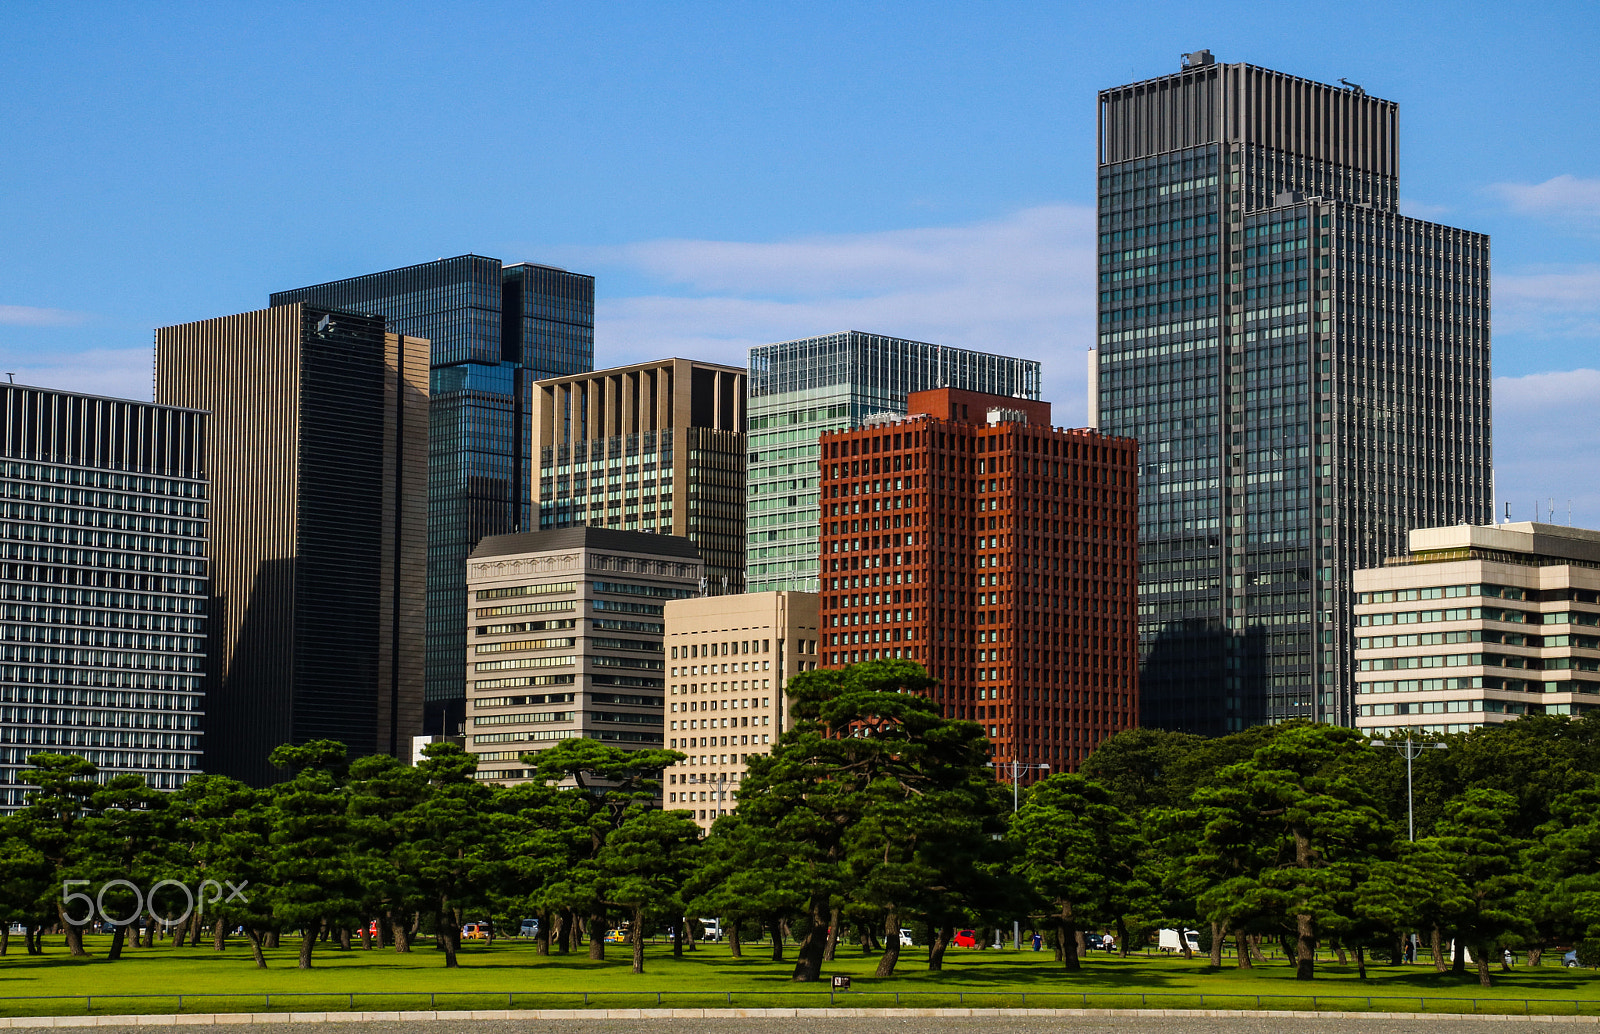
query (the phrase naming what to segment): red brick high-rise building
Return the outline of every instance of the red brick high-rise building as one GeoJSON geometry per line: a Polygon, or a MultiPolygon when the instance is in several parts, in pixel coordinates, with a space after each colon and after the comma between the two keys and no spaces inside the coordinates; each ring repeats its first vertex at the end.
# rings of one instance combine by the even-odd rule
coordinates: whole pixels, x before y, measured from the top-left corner
{"type": "Polygon", "coordinates": [[[917,661],[941,682],[932,692],[947,714],[985,726],[1002,779],[1010,761],[1073,770],[1098,742],[1137,721],[1137,441],[1050,426],[1050,404],[949,388],[910,394],[907,417],[821,436],[821,660],[827,668],[888,657],[917,661]]]}

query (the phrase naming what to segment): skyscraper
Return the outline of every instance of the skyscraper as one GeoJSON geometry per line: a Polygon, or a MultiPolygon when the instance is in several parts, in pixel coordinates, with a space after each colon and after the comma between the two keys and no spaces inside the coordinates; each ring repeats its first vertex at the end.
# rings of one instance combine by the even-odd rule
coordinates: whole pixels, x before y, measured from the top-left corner
{"type": "Polygon", "coordinates": [[[210,528],[212,555],[207,663],[206,769],[261,785],[277,777],[267,755],[280,743],[340,739],[354,754],[404,754],[422,724],[423,547],[426,540],[427,341],[385,333],[383,318],[292,304],[156,330],[156,401],[210,412],[204,464],[211,477],[210,528]]]}
{"type": "Polygon", "coordinates": [[[943,388],[911,395],[908,416],[824,435],[821,441],[821,661],[827,668],[886,658],[917,661],[941,682],[932,691],[948,716],[981,723],[992,743],[997,764],[1046,765],[1057,771],[1075,768],[1100,740],[1137,722],[1139,692],[1136,664],[1136,443],[1089,430],[1052,428],[1048,403],[943,388]]]}
{"type": "Polygon", "coordinates": [[[24,805],[29,757],[41,752],[81,755],[96,765],[102,778],[134,772],[158,789],[176,789],[200,770],[205,697],[207,534],[206,413],[191,410],[19,385],[0,384],[0,634],[0,813],[24,805]]]}
{"type": "Polygon", "coordinates": [[[745,592],[744,550],[745,514],[745,370],[680,358],[539,381],[534,395],[538,522],[541,531],[580,525],[682,536],[692,542],[704,563],[708,591],[716,594],[745,592]]]}
{"type": "Polygon", "coordinates": [[[855,331],[758,346],[750,350],[749,515],[746,561],[750,591],[792,590],[817,592],[817,438],[824,432],[858,427],[871,413],[904,414],[910,392],[946,387],[1031,399],[1040,397],[1039,362],[855,331]]]}
{"type": "Polygon", "coordinates": [[[1352,84],[1331,86],[1244,64],[1219,64],[1200,50],[1175,74],[1102,91],[1099,96],[1099,330],[1091,411],[1103,431],[1140,440],[1141,681],[1145,724],[1212,733],[1299,717],[1351,724],[1352,574],[1403,551],[1409,528],[1487,521],[1491,505],[1488,238],[1402,215],[1398,208],[1397,106],[1352,84]]]}
{"type": "Polygon", "coordinates": [[[466,567],[473,616],[468,635],[469,749],[480,762],[479,778],[513,782],[534,776],[519,760],[568,738],[594,739],[626,749],[655,749],[664,746],[665,713],[664,606],[697,595],[703,568],[693,545],[683,537],[595,527],[567,528],[486,538],[473,552],[466,567]]]}
{"type": "Polygon", "coordinates": [[[591,369],[593,360],[593,277],[533,263],[503,266],[499,259],[468,255],[272,294],[271,305],[301,302],[385,316],[389,331],[431,340],[427,661],[428,731],[452,733],[463,719],[466,610],[464,564],[471,550],[484,536],[531,530],[532,498],[528,475],[530,450],[528,392],[533,380],[591,369]]]}

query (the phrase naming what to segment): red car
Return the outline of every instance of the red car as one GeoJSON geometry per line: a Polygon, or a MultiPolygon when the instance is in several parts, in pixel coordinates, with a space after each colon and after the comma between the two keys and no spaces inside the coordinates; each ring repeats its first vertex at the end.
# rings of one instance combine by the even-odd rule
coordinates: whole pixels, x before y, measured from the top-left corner
{"type": "Polygon", "coordinates": [[[956,932],[953,940],[956,947],[973,948],[978,946],[976,939],[976,931],[972,929],[964,929],[956,932]]]}

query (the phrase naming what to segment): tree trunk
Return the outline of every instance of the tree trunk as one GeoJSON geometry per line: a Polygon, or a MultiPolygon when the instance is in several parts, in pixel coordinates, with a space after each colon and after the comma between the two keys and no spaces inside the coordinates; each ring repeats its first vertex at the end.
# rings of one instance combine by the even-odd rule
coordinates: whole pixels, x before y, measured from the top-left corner
{"type": "Polygon", "coordinates": [[[1459,933],[1453,942],[1453,957],[1451,971],[1454,976],[1466,976],[1466,958],[1467,950],[1465,944],[1460,940],[1459,933]]]}
{"type": "MultiPolygon", "coordinates": [[[[1117,920],[1117,934],[1118,952],[1120,959],[1129,957],[1128,932],[1124,916],[1118,915],[1117,920]]],[[[1213,964],[1219,966],[1220,960],[1213,964]]]]}
{"type": "Polygon", "coordinates": [[[314,945],[322,924],[320,920],[312,920],[305,927],[299,952],[298,969],[312,969],[312,956],[314,945]]]}
{"type": "Polygon", "coordinates": [[[1336,957],[1339,965],[1343,966],[1348,964],[1348,957],[1342,943],[1334,946],[1336,957]]]}
{"type": "Polygon", "coordinates": [[[932,972],[942,971],[942,965],[945,953],[954,935],[954,925],[942,925],[937,928],[938,931],[929,947],[928,969],[932,972]]]}
{"type": "Polygon", "coordinates": [[[1061,909],[1058,919],[1058,935],[1063,947],[1063,966],[1067,972],[1077,972],[1081,967],[1078,952],[1078,932],[1076,925],[1071,902],[1060,902],[1061,909]]]}
{"type": "Polygon", "coordinates": [[[1430,934],[1431,959],[1436,972],[1444,973],[1448,967],[1443,954],[1443,944],[1442,931],[1438,925],[1433,925],[1430,934]]]}
{"type": "Polygon", "coordinates": [[[1355,955],[1358,971],[1358,978],[1364,982],[1367,978],[1366,964],[1364,947],[1357,945],[1353,950],[1355,955]]]}
{"type": "Polygon", "coordinates": [[[82,928],[66,922],[64,906],[57,904],[57,911],[62,924],[65,928],[65,944],[71,956],[76,957],[89,957],[89,953],[84,950],[82,940],[82,928]]]}
{"type": "Polygon", "coordinates": [[[345,926],[341,926],[338,931],[338,940],[340,950],[347,951],[351,950],[351,932],[349,928],[345,926]]]}
{"type": "Polygon", "coordinates": [[[1313,917],[1305,912],[1296,915],[1296,980],[1308,981],[1314,979],[1315,971],[1315,962],[1314,953],[1316,941],[1313,917]]]}
{"type": "MultiPolygon", "coordinates": [[[[1246,934],[1242,929],[1234,930],[1234,935],[1238,958],[1238,969],[1253,969],[1253,963],[1250,957],[1250,951],[1246,934]]],[[[1215,959],[1217,950],[1216,944],[1221,938],[1214,932],[1213,955],[1215,959]]]]}
{"type": "Polygon", "coordinates": [[[1527,951],[1527,965],[1531,967],[1536,967],[1541,965],[1542,954],[1544,949],[1538,946],[1530,947],[1527,951]]]}
{"type": "Polygon", "coordinates": [[[731,958],[742,958],[742,943],[741,924],[739,918],[735,917],[730,925],[729,936],[731,958]]]}
{"type": "Polygon", "coordinates": [[[832,911],[825,899],[814,895],[811,902],[808,927],[797,948],[797,957],[791,980],[795,982],[815,982],[820,979],[823,961],[831,931],[827,924],[832,911]]]}
{"type": "Polygon", "coordinates": [[[197,916],[192,923],[192,928],[190,936],[190,943],[191,947],[198,947],[202,940],[203,924],[197,916]]]}
{"type": "Polygon", "coordinates": [[[536,917],[538,921],[538,931],[536,935],[536,955],[548,957],[550,953],[551,937],[551,929],[554,918],[551,910],[546,909],[536,911],[536,917]]]}
{"type": "Polygon", "coordinates": [[[1187,961],[1192,961],[1194,956],[1186,935],[1187,931],[1180,923],[1177,931],[1182,953],[1187,961]]]}
{"type": "Polygon", "coordinates": [[[262,932],[252,927],[246,927],[246,934],[251,944],[254,961],[257,969],[266,969],[267,965],[262,948],[263,936],[262,932]]]}
{"type": "Polygon", "coordinates": [[[445,968],[458,968],[457,956],[460,944],[460,927],[454,920],[453,912],[441,903],[437,918],[440,934],[440,945],[445,955],[445,968]]]}
{"type": "Polygon", "coordinates": [[[1486,988],[1493,987],[1489,963],[1489,958],[1492,945],[1482,945],[1474,960],[1480,986],[1486,988]]]}
{"type": "Polygon", "coordinates": [[[213,923],[213,949],[220,952],[226,950],[226,940],[230,922],[219,916],[213,923]]]}
{"type": "Polygon", "coordinates": [[[0,922],[0,957],[6,956],[9,950],[10,932],[10,924],[7,920],[6,922],[0,922]]]}
{"type": "MultiPolygon", "coordinates": [[[[126,925],[117,925],[114,930],[112,942],[106,957],[108,961],[121,960],[125,937],[126,925]]],[[[0,941],[0,954],[4,954],[3,947],[3,941],[0,941]]]]}
{"type": "Polygon", "coordinates": [[[839,931],[840,911],[836,906],[830,913],[825,949],[822,961],[829,962],[834,962],[839,931]]]}
{"type": "Polygon", "coordinates": [[[267,932],[267,947],[275,950],[281,948],[281,933],[278,929],[274,928],[267,932]]]}
{"type": "Polygon", "coordinates": [[[782,934],[781,920],[775,917],[771,919],[770,926],[772,944],[771,955],[771,961],[780,962],[785,961],[784,940],[782,934]]]}
{"type": "Polygon", "coordinates": [[[588,955],[591,960],[604,960],[605,953],[606,917],[597,913],[590,916],[588,933],[589,939],[589,950],[588,955]]]}
{"type": "Polygon", "coordinates": [[[556,919],[556,946],[558,954],[565,955],[569,953],[571,946],[571,913],[569,909],[562,908],[559,912],[556,919]]]}
{"type": "Polygon", "coordinates": [[[360,932],[363,950],[371,951],[373,947],[372,927],[373,923],[370,921],[364,922],[360,925],[360,932]]]}
{"type": "Polygon", "coordinates": [[[644,973],[644,942],[642,912],[642,907],[635,906],[631,911],[632,973],[639,974],[644,973]]]}
{"type": "Polygon", "coordinates": [[[391,912],[389,925],[394,937],[394,952],[399,953],[409,953],[411,949],[411,942],[405,922],[396,922],[391,912]]]}
{"type": "Polygon", "coordinates": [[[899,931],[899,914],[897,908],[891,907],[886,916],[884,930],[884,949],[874,974],[881,979],[893,975],[900,954],[901,942],[899,931]]]}

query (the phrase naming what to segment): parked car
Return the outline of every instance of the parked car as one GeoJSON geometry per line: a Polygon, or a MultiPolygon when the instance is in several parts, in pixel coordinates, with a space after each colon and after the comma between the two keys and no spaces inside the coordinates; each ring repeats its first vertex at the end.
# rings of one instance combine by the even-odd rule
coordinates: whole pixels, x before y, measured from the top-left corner
{"type": "Polygon", "coordinates": [[[963,929],[956,932],[953,943],[958,947],[974,948],[978,946],[976,935],[976,931],[972,929],[963,929]]]}
{"type": "Polygon", "coordinates": [[[531,918],[524,918],[521,923],[518,934],[519,938],[530,938],[537,937],[539,932],[539,923],[537,919],[531,918]]]}
{"type": "Polygon", "coordinates": [[[461,935],[463,939],[487,939],[489,936],[489,928],[487,923],[467,923],[462,928],[461,935]]]}

